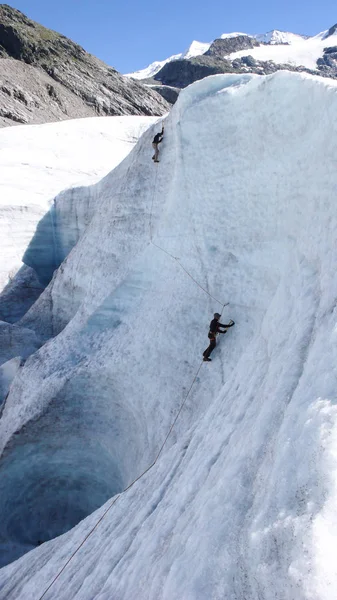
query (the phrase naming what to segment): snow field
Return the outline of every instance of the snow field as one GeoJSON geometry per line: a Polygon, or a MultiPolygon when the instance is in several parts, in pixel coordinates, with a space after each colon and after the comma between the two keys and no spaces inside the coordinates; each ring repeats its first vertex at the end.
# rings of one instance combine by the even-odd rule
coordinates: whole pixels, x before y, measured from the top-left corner
{"type": "MultiPolygon", "coordinates": [[[[286,63],[298,66],[304,66],[310,69],[317,69],[317,59],[321,57],[326,47],[334,47],[337,43],[337,32],[327,38],[326,39],[327,31],[324,31],[315,36],[306,39],[299,36],[285,38],[289,44],[274,44],[262,46],[247,50],[238,51],[229,55],[230,60],[249,55],[257,60],[264,61],[272,60],[275,64],[282,64],[286,63]]],[[[263,36],[255,36],[262,41],[263,36]]],[[[280,39],[282,42],[282,35],[280,39]]]]}
{"type": "Polygon", "coordinates": [[[55,195],[64,189],[77,185],[87,185],[98,180],[125,157],[136,143],[143,131],[158,119],[151,117],[130,117],[101,117],[40,125],[26,125],[1,129],[0,134],[0,157],[1,171],[0,194],[0,233],[2,242],[0,268],[0,284],[1,290],[8,281],[8,275],[13,278],[22,264],[22,256],[31,239],[37,224],[47,211],[55,195]]]}
{"type": "MultiPolygon", "coordinates": [[[[323,55],[324,48],[328,46],[332,46],[336,44],[336,35],[332,35],[327,38],[328,30],[322,32],[312,37],[277,30],[273,30],[266,33],[253,35],[242,32],[238,32],[224,33],[219,36],[220,39],[234,38],[240,36],[247,36],[255,39],[259,42],[265,45],[252,49],[239,51],[231,54],[230,59],[251,55],[260,60],[272,60],[276,63],[288,63],[300,66],[304,65],[312,69],[316,69],[316,60],[323,55]]],[[[156,61],[152,63],[145,68],[125,75],[137,79],[145,79],[153,76],[161,70],[166,63],[173,61],[205,54],[212,44],[194,41],[185,52],[170,57],[162,61],[156,61]]]]}
{"type": "MultiPolygon", "coordinates": [[[[333,600],[337,587],[334,563],[328,559],[336,521],[335,457],[336,453],[336,243],[335,178],[337,85],[332,81],[284,72],[267,77],[214,76],[184,89],[166,121],[159,166],[151,163],[151,140],[157,127],[146,132],[129,156],[101,182],[86,191],[87,211],[81,213],[82,234],[76,239],[65,217],[74,204],[56,201],[56,216],[66,257],[49,285],[20,323],[39,334],[49,329],[56,336],[29,358],[12,383],[0,423],[0,438],[6,449],[0,468],[5,475],[2,492],[4,521],[1,544],[23,546],[24,523],[31,523],[32,546],[39,531],[26,514],[43,514],[43,532],[50,530],[48,487],[52,486],[59,530],[72,526],[78,508],[89,511],[93,480],[98,500],[111,492],[102,484],[122,489],[153,460],[197,370],[207,339],[207,324],[218,306],[189,278],[176,261],[150,243],[150,220],[154,242],[177,258],[197,281],[223,302],[230,301],[222,320],[234,319],[237,325],[220,339],[212,363],[203,366],[160,461],[131,490],[121,495],[108,515],[70,563],[46,598],[96,600],[143,598],[157,600],[221,598],[261,600],[333,600]],[[21,450],[34,438],[28,473],[21,450]],[[51,455],[55,477],[44,492],[34,479],[49,481],[51,455]],[[69,490],[82,482],[81,499],[65,491],[64,474],[69,490]],[[11,493],[21,482],[20,496],[13,510],[11,493]],[[21,532],[11,528],[17,514],[23,514],[21,532]],[[46,434],[46,419],[55,430],[51,439],[46,434]],[[77,455],[84,457],[78,474],[77,455]]],[[[0,589],[10,600],[38,598],[103,512],[103,506],[66,534],[38,548],[0,571],[0,589]]]]}

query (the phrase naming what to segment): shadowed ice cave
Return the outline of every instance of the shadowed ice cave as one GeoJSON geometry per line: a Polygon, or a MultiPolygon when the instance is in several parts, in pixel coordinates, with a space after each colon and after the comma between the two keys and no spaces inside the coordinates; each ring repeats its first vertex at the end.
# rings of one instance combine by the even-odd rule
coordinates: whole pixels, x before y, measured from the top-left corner
{"type": "Polygon", "coordinates": [[[69,530],[85,517],[126,486],[132,476],[141,449],[137,447],[137,440],[141,439],[137,432],[136,420],[129,409],[117,402],[118,394],[110,391],[114,385],[106,379],[98,397],[97,391],[98,379],[83,375],[68,381],[49,406],[47,412],[39,418],[27,424],[12,440],[5,450],[0,469],[0,566],[8,564],[36,546],[69,530]]]}

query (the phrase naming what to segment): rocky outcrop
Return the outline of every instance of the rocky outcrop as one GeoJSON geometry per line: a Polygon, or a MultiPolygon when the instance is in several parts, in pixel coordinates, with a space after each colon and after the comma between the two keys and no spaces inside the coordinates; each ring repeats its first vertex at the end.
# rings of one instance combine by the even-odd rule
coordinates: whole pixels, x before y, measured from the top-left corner
{"type": "Polygon", "coordinates": [[[39,69],[14,59],[0,59],[0,126],[29,123],[42,123],[67,119],[93,116],[97,113],[77,96],[39,69]]]}
{"type": "Polygon", "coordinates": [[[260,45],[260,43],[255,39],[251,37],[243,35],[238,36],[229,38],[222,38],[214,40],[209,49],[203,56],[208,56],[217,57],[221,59],[230,54],[234,52],[240,51],[246,49],[250,49],[260,45]]]}
{"type": "Polygon", "coordinates": [[[260,75],[268,75],[276,72],[281,70],[285,70],[293,72],[306,72],[310,74],[317,75],[317,72],[303,67],[297,67],[293,65],[287,64],[275,63],[271,60],[265,61],[259,61],[249,55],[244,57],[238,58],[232,61],[231,64],[236,73],[242,73],[244,72],[249,73],[254,73],[260,75]]]}
{"type": "Polygon", "coordinates": [[[153,79],[154,83],[154,84],[151,85],[151,88],[162,96],[168,103],[173,104],[175,103],[178,97],[180,90],[180,88],[166,85],[155,85],[156,82],[153,79]]]}
{"type": "Polygon", "coordinates": [[[337,77],[337,46],[330,47],[324,48],[324,52],[323,57],[319,58],[317,62],[318,68],[322,75],[333,76],[337,77]]]}
{"type": "Polygon", "coordinates": [[[84,116],[101,115],[160,115],[167,111],[169,106],[161,95],[134,80],[125,78],[116,71],[61,34],[45,28],[29,19],[19,11],[7,5],[0,5],[0,125],[44,122],[84,116]]]}
{"type": "Polygon", "coordinates": [[[216,57],[202,55],[194,58],[175,61],[166,64],[154,77],[155,81],[160,81],[162,84],[180,88],[183,88],[192,83],[205,77],[216,74],[223,73],[235,72],[231,65],[230,61],[220,59],[216,57]]]}
{"type": "MultiPolygon", "coordinates": [[[[189,60],[181,60],[168,63],[155,75],[154,79],[160,81],[164,86],[167,85],[179,88],[183,88],[192,83],[205,77],[216,74],[225,73],[254,73],[260,75],[265,75],[273,73],[280,70],[286,70],[296,72],[305,72],[313,74],[318,73],[303,67],[298,67],[287,64],[277,64],[272,61],[259,61],[249,55],[244,57],[238,58],[232,61],[228,59],[221,59],[216,57],[203,55],[189,60]]],[[[327,68],[326,76],[332,77],[331,70],[327,68]]]]}
{"type": "Polygon", "coordinates": [[[336,24],[329,28],[329,29],[324,39],[326,39],[330,37],[331,36],[336,33],[337,29],[337,24],[336,24]]]}
{"type": "Polygon", "coordinates": [[[154,77],[154,80],[159,81],[166,86],[172,86],[178,88],[183,88],[192,83],[205,77],[216,74],[225,73],[237,72],[237,68],[233,67],[231,61],[224,58],[225,56],[237,51],[245,49],[250,49],[261,44],[248,36],[243,35],[231,38],[219,39],[214,40],[210,47],[205,54],[188,59],[181,59],[167,63],[164,66],[154,77]]]}

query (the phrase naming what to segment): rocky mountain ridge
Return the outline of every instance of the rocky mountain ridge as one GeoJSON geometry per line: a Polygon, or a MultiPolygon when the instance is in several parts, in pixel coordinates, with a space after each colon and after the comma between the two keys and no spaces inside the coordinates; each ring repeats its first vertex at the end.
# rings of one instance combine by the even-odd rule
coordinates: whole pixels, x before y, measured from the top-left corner
{"type": "MultiPolygon", "coordinates": [[[[267,75],[279,70],[285,70],[303,72],[333,78],[337,78],[337,24],[324,32],[312,37],[283,32],[275,31],[255,36],[251,36],[243,33],[225,34],[212,42],[202,54],[191,56],[182,55],[178,59],[162,61],[162,66],[148,78],[141,79],[142,70],[134,73],[138,80],[152,86],[157,85],[156,89],[164,95],[166,86],[171,90],[167,98],[172,98],[172,88],[177,96],[180,89],[198,80],[210,75],[224,73],[253,73],[261,75],[267,75]],[[305,54],[306,44],[312,44],[318,57],[315,63],[309,66],[305,54]],[[285,47],[293,48],[294,60],[284,60],[274,52],[285,47]],[[256,57],[257,51],[261,51],[261,58],[256,57]],[[305,64],[301,64],[301,55],[305,56],[302,60],[305,64]],[[269,48],[271,49],[269,58],[269,48]]],[[[143,70],[144,74],[153,71],[150,66],[143,70]]]]}
{"type": "Polygon", "coordinates": [[[126,78],[97,58],[87,52],[80,46],[64,36],[44,27],[28,18],[21,12],[3,3],[0,7],[0,127],[17,123],[38,123],[86,116],[109,115],[161,115],[168,110],[169,105],[158,93],[131,79],[126,78]]]}

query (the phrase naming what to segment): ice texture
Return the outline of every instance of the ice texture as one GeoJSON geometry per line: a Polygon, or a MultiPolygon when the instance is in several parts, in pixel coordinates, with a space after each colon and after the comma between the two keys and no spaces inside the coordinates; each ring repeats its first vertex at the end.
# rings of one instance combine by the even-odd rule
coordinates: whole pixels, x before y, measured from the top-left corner
{"type": "Polygon", "coordinates": [[[113,495],[123,491],[154,459],[200,367],[210,319],[222,307],[195,284],[195,280],[222,303],[229,301],[221,320],[235,319],[236,325],[220,340],[210,362],[202,365],[179,418],[157,463],[130,489],[122,494],[43,598],[47,600],[203,600],[208,599],[267,600],[336,600],[337,588],[334,548],[337,524],[336,469],[337,444],[336,371],[337,225],[336,198],[337,82],[297,73],[280,72],[266,77],[223,75],[207,78],[184,89],[166,120],[159,164],[153,164],[151,142],[160,125],[147,130],[130,154],[103,180],[83,192],[84,205],[72,190],[63,196],[59,232],[64,259],[38,299],[18,324],[44,341],[41,348],[29,356],[12,381],[0,421],[1,548],[8,561],[26,552],[20,559],[0,570],[0,597],[9,600],[37,600],[112,502],[113,495]],[[77,236],[73,216],[84,207],[82,227],[77,236]],[[86,515],[74,528],[51,540],[86,515]],[[65,228],[68,205],[70,227],[65,228]]]}

